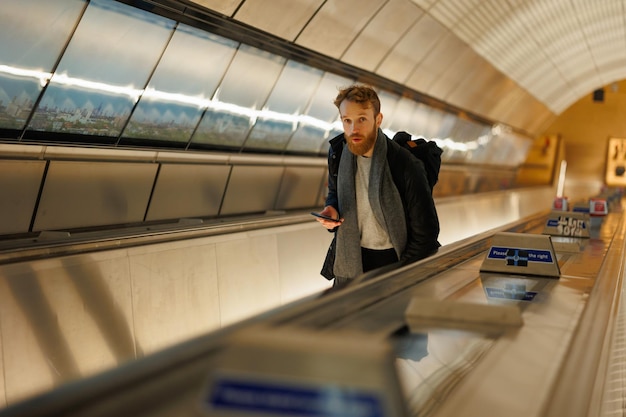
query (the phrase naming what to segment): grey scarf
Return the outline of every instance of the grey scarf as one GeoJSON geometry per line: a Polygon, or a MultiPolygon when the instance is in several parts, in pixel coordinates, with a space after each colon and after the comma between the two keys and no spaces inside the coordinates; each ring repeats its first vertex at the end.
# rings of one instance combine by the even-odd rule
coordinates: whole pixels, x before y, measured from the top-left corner
{"type": "MultiPolygon", "coordinates": [[[[356,167],[356,156],[344,148],[341,158],[338,173],[337,189],[340,215],[345,220],[337,231],[336,254],[334,269],[335,276],[349,279],[354,278],[363,272],[360,245],[360,233],[357,216],[355,179],[356,167]]],[[[400,195],[393,181],[386,157],[387,153],[388,139],[379,128],[373,154],[368,191],[368,196],[374,215],[380,224],[386,228],[399,259],[405,247],[407,239],[406,222],[404,211],[400,195]]]]}

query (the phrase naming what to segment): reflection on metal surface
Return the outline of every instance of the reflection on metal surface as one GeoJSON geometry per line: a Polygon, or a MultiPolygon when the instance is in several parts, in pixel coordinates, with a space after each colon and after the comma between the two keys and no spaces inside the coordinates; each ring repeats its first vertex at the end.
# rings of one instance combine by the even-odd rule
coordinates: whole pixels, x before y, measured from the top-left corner
{"type": "MultiPolygon", "coordinates": [[[[286,156],[240,153],[180,152],[58,146],[5,145],[0,150],[7,158],[0,158],[0,172],[5,171],[7,175],[0,176],[1,187],[8,192],[6,201],[0,202],[0,235],[46,231],[82,232],[86,229],[105,227],[112,229],[145,225],[153,221],[176,221],[181,218],[211,218],[233,213],[219,210],[227,188],[229,193],[247,195],[250,187],[255,193],[265,185],[255,187],[256,180],[263,184],[268,178],[262,172],[271,167],[274,171],[282,171],[282,175],[269,190],[276,199],[265,196],[258,198],[239,197],[238,214],[323,206],[326,192],[326,159],[318,157],[286,156]],[[253,171],[245,181],[238,181],[238,173],[230,180],[229,171],[244,166],[253,171]],[[233,186],[243,186],[238,192],[233,186]],[[43,193],[37,201],[37,191],[43,193]],[[31,225],[33,215],[36,221],[31,225]]],[[[468,230],[490,223],[494,227],[541,209],[543,200],[547,207],[554,192],[547,187],[522,190],[499,191],[477,199],[463,201],[447,198],[437,205],[441,215],[449,219],[442,227],[441,238],[447,242],[449,232],[456,236],[459,230],[468,230]],[[467,203],[480,206],[480,210],[468,210],[467,203]],[[487,220],[479,214],[488,210],[491,214],[487,220]],[[467,214],[459,217],[459,210],[467,214]]],[[[477,167],[443,165],[433,193],[436,199],[510,188],[514,180],[514,171],[477,167]]],[[[225,206],[230,210],[232,201],[225,206]]]]}
{"type": "MultiPolygon", "coordinates": [[[[546,279],[524,276],[523,277],[488,273],[481,273],[480,276],[481,283],[488,301],[491,304],[509,305],[511,301],[536,302],[546,302],[549,292],[546,290],[550,288],[550,281],[546,279]]],[[[523,310],[526,306],[524,304],[516,303],[519,308],[523,310]]]]}
{"type": "Polygon", "coordinates": [[[2,362],[0,378],[6,383],[4,392],[10,405],[25,397],[81,377],[85,377],[202,334],[327,287],[327,282],[318,276],[316,254],[325,251],[327,232],[311,221],[303,223],[296,227],[277,223],[272,231],[245,230],[241,224],[228,235],[221,234],[182,241],[158,242],[146,239],[142,246],[119,249],[114,242],[107,252],[65,254],[51,259],[0,265],[0,317],[2,362]]]}
{"type": "Polygon", "coordinates": [[[284,171],[284,167],[250,166],[235,166],[232,171],[227,188],[225,191],[223,202],[220,213],[224,215],[231,215],[240,213],[261,212],[267,211],[273,209],[279,189],[282,176],[284,171]]]}
{"type": "MultiPolygon", "coordinates": [[[[604,297],[594,298],[594,281],[602,275],[614,282],[620,281],[624,223],[619,215],[609,214],[601,226],[604,230],[582,253],[566,255],[580,263],[591,257],[594,270],[574,264],[560,280],[535,277],[480,274],[480,256],[488,249],[494,230],[443,249],[430,258],[380,275],[342,290],[306,298],[287,306],[181,344],[111,372],[76,383],[81,389],[58,390],[33,400],[46,415],[61,415],[71,408],[77,415],[94,416],[102,409],[118,416],[142,408],[144,415],[163,415],[163,410],[180,415],[195,415],[198,403],[207,391],[207,377],[216,375],[233,336],[257,328],[263,336],[247,334],[269,352],[274,336],[265,330],[277,330],[298,344],[304,357],[316,333],[345,335],[362,334],[379,347],[389,340],[396,354],[391,356],[388,371],[399,373],[401,387],[395,386],[416,415],[506,415],[514,417],[539,416],[546,405],[553,402],[550,393],[563,387],[564,400],[571,396],[572,385],[583,402],[593,385],[588,378],[562,379],[563,366],[578,370],[582,362],[595,374],[598,363],[588,357],[589,338],[573,343],[583,318],[596,333],[599,325],[609,324],[608,314],[598,324],[591,302],[602,305],[606,314],[611,310],[604,297]],[[525,325],[497,334],[439,328],[423,333],[408,334],[404,317],[406,307],[414,295],[458,302],[497,304],[520,307],[525,325]],[[570,355],[573,346],[582,349],[574,362],[570,355]],[[298,336],[298,330],[307,333],[309,338],[298,336]],[[165,390],[172,395],[157,395],[165,390]]],[[[233,314],[222,309],[237,300],[247,305],[267,296],[280,297],[276,275],[280,267],[261,268],[253,253],[261,248],[265,260],[276,259],[275,243],[281,234],[261,232],[194,243],[173,242],[165,246],[144,247],[93,258],[107,283],[126,279],[124,268],[131,264],[133,330],[144,352],[150,353],[167,345],[164,340],[179,331],[181,324],[206,326],[198,321],[217,315],[206,308],[219,305],[219,315],[233,314]],[[170,303],[171,299],[191,301],[192,306],[170,303]],[[120,263],[108,262],[118,257],[120,263]]],[[[278,367],[247,354],[232,362],[238,370],[253,369],[275,372],[278,367]]],[[[533,232],[543,227],[546,212],[508,225],[505,230],[533,232]]],[[[290,237],[284,243],[281,259],[291,263],[299,251],[303,259],[311,258],[312,250],[296,250],[290,237]]],[[[345,354],[345,337],[339,338],[314,350],[314,356],[322,350],[336,360],[333,348],[345,354]]],[[[53,271],[59,261],[52,259],[40,284],[48,290],[62,270],[53,271]]],[[[123,312],[128,303],[124,285],[108,286],[123,312]]],[[[377,365],[360,367],[354,374],[342,372],[341,379],[355,375],[379,375],[377,365]]],[[[3,309],[1,328],[16,332],[27,327],[7,319],[3,309]]],[[[3,352],[14,355],[16,343],[3,337],[3,352]]],[[[296,377],[303,381],[310,376],[310,360],[296,377]]],[[[266,380],[257,379],[245,389],[268,387],[266,380]]],[[[14,302],[0,290],[0,309],[14,302]]],[[[72,323],[61,306],[59,323],[72,323]]],[[[602,297],[615,288],[603,280],[602,297]]],[[[0,268],[2,275],[16,272],[13,265],[0,268]]],[[[70,292],[59,291],[58,299],[65,301],[71,298],[70,292]]],[[[44,261],[30,270],[46,270],[44,261]]],[[[34,362],[41,360],[39,355],[24,355],[34,362]]],[[[282,278],[291,281],[295,274],[287,273],[282,278]]],[[[320,260],[327,247],[320,246],[320,260]]]]}
{"type": "Polygon", "coordinates": [[[35,269],[28,265],[3,270],[1,285],[5,286],[0,297],[2,302],[0,322],[6,335],[11,334],[11,338],[3,339],[5,378],[7,385],[7,397],[10,401],[49,388],[47,380],[54,386],[112,367],[141,356],[141,348],[135,345],[132,318],[128,310],[129,300],[119,296],[130,292],[123,279],[106,276],[95,262],[78,263],[70,258],[60,259],[56,268],[35,269]]]}
{"type": "Polygon", "coordinates": [[[326,172],[325,168],[317,167],[303,167],[296,169],[290,167],[286,167],[283,176],[279,192],[277,196],[275,207],[279,210],[285,210],[310,207],[323,206],[326,195],[326,187],[325,183],[326,177],[326,172]]]}
{"type": "Polygon", "coordinates": [[[461,330],[433,330],[426,333],[405,333],[393,336],[392,341],[396,348],[397,359],[396,364],[410,414],[415,417],[431,415],[441,403],[444,403],[447,397],[452,394],[454,388],[492,346],[495,340],[479,333],[474,333],[461,330]]]}
{"type": "Polygon", "coordinates": [[[130,223],[143,221],[154,183],[157,170],[157,164],[100,162],[96,163],[77,161],[54,161],[50,163],[33,226],[33,231],[52,230],[130,223]]]}
{"type": "MultiPolygon", "coordinates": [[[[277,306],[327,288],[329,283],[319,276],[319,265],[327,249],[329,236],[326,230],[319,227],[307,212],[297,216],[275,216],[262,220],[233,223],[216,222],[192,226],[186,231],[160,230],[146,231],[141,236],[81,242],[79,235],[67,237],[65,242],[50,242],[40,248],[5,255],[0,261],[0,323],[4,361],[0,366],[4,370],[7,383],[6,394],[10,404],[30,394],[53,387],[77,370],[82,378],[135,357],[148,354],[277,306]],[[53,380],[51,363],[63,371],[53,380]],[[29,372],[19,371],[26,365],[29,372]]],[[[467,203],[451,211],[453,217],[458,217],[461,208],[470,208],[467,203]]]]}
{"type": "Polygon", "coordinates": [[[188,217],[201,217],[214,216],[218,214],[231,168],[227,165],[191,164],[162,164],[152,194],[146,217],[146,221],[172,219],[188,217]]]}
{"type": "Polygon", "coordinates": [[[492,305],[482,302],[463,302],[456,300],[442,300],[419,296],[414,296],[410,300],[405,313],[406,322],[412,332],[417,332],[423,329],[439,328],[450,329],[462,329],[472,331],[479,331],[491,334],[497,334],[523,325],[523,320],[518,307],[514,305],[492,305]]]}
{"type": "Polygon", "coordinates": [[[0,190],[2,190],[2,197],[0,200],[0,235],[5,235],[13,233],[19,233],[29,228],[41,183],[46,165],[46,161],[0,160],[0,190]]]}

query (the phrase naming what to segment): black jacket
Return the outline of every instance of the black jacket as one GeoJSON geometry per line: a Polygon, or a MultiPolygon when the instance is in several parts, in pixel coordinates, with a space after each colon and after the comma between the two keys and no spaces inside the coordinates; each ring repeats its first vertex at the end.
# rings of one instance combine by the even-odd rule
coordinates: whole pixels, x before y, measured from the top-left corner
{"type": "MultiPolygon", "coordinates": [[[[387,160],[394,183],[398,190],[403,204],[407,227],[407,243],[399,261],[405,264],[422,259],[435,253],[441,245],[437,240],[440,229],[438,217],[423,162],[406,150],[385,136],[388,140],[387,153],[387,160]]],[[[342,133],[330,140],[330,147],[328,155],[328,194],[326,200],[326,206],[331,205],[339,211],[337,191],[337,178],[341,156],[345,140],[342,133]]]]}

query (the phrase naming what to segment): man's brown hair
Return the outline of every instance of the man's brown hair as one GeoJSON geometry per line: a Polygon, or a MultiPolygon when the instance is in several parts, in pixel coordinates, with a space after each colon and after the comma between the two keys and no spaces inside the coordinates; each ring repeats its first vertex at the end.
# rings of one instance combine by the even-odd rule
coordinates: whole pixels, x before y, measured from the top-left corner
{"type": "Polygon", "coordinates": [[[380,101],[378,95],[372,87],[365,85],[355,84],[340,90],[334,101],[335,106],[339,109],[340,104],[345,100],[361,104],[365,107],[373,106],[372,107],[374,111],[374,117],[380,113],[380,101]]]}

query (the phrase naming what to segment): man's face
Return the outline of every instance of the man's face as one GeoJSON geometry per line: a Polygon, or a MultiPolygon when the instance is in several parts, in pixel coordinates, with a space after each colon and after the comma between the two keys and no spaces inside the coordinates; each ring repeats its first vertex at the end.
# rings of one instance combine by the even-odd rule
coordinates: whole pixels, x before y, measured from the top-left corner
{"type": "Polygon", "coordinates": [[[361,104],[346,100],[340,104],[339,109],[344,131],[344,135],[349,149],[353,154],[368,157],[372,156],[378,129],[382,121],[382,114],[374,115],[374,110],[372,106],[365,107],[361,104]]]}

